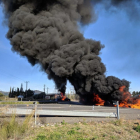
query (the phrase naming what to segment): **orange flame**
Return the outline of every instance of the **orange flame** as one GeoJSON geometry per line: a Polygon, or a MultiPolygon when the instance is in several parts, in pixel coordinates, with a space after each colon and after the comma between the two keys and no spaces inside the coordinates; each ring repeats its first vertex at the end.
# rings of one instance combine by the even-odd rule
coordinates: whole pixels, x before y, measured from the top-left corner
{"type": "Polygon", "coordinates": [[[66,98],[66,95],[65,97],[64,93],[61,92],[60,95],[61,95],[61,99],[63,102],[66,98]]]}
{"type": "Polygon", "coordinates": [[[105,101],[101,99],[98,95],[98,94],[93,93],[93,103],[94,101],[95,105],[99,105],[103,106],[105,102],[105,101]]]}
{"type": "Polygon", "coordinates": [[[132,95],[128,92],[126,92],[124,91],[125,87],[126,86],[123,86],[118,89],[124,94],[122,94],[123,100],[119,102],[121,103],[118,105],[121,107],[123,107],[130,108],[128,107],[133,108],[140,109],[140,97],[136,98],[130,96],[132,95]]]}

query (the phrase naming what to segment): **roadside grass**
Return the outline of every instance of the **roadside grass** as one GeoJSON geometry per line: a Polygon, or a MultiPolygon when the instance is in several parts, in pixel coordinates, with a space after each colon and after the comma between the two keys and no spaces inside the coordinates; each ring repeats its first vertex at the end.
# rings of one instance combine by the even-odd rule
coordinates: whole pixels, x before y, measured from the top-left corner
{"type": "Polygon", "coordinates": [[[7,97],[3,96],[0,96],[0,101],[5,101],[7,97]]]}
{"type": "Polygon", "coordinates": [[[86,123],[86,126],[84,121],[84,123],[67,124],[69,123],[62,124],[64,123],[59,124],[41,127],[36,127],[35,130],[35,134],[31,134],[30,136],[24,138],[24,140],[66,140],[120,140],[118,139],[125,140],[135,140],[140,139],[140,133],[133,129],[136,125],[135,122],[139,122],[139,120],[137,121],[131,121],[121,120],[121,124],[117,119],[116,121],[104,122],[94,122],[86,123]]]}
{"type": "MultiPolygon", "coordinates": [[[[15,101],[17,102],[13,101],[4,101],[0,102],[0,104],[4,105],[9,104],[34,104],[35,101],[15,101]]],[[[39,104],[38,101],[37,103],[39,104]]]]}
{"type": "MultiPolygon", "coordinates": [[[[0,96],[0,103],[1,105],[12,104],[34,104],[35,101],[18,101],[18,99],[16,98],[10,98],[6,96],[2,96],[1,98],[0,96]]],[[[39,104],[39,102],[36,103],[39,104]]]]}
{"type": "Polygon", "coordinates": [[[134,127],[134,130],[138,132],[139,134],[140,132],[140,125],[138,123],[138,125],[134,127]]]}
{"type": "Polygon", "coordinates": [[[45,124],[34,126],[34,119],[33,114],[29,115],[30,116],[25,117],[23,122],[19,121],[20,119],[13,114],[11,117],[6,117],[6,116],[1,119],[0,120],[0,140],[11,140],[9,139],[16,140],[136,140],[140,139],[140,120],[125,120],[123,119],[105,122],[92,122],[86,123],[85,119],[84,117],[83,122],[76,123],[72,124],[68,124],[64,119],[61,123],[49,124],[45,124]]]}
{"type": "Polygon", "coordinates": [[[33,114],[26,116],[23,122],[24,123],[20,123],[16,121],[16,117],[15,114],[13,114],[10,119],[11,120],[7,120],[10,118],[5,117],[4,116],[2,121],[0,121],[0,140],[6,140],[10,139],[17,140],[23,139],[25,134],[29,133],[30,130],[31,132],[31,127],[33,120],[33,114]]]}
{"type": "Polygon", "coordinates": [[[0,99],[2,101],[17,101],[17,98],[10,98],[7,96],[1,96],[0,99]]]}

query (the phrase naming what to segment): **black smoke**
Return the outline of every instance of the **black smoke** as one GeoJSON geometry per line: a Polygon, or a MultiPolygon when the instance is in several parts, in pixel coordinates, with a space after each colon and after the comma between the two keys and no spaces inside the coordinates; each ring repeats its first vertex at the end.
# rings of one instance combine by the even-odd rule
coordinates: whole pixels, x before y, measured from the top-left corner
{"type": "MultiPolygon", "coordinates": [[[[81,23],[81,25],[85,25],[90,23],[96,21],[97,17],[93,8],[93,4],[97,4],[103,2],[102,0],[36,0],[1,0],[4,10],[6,17],[8,21],[9,30],[6,37],[10,40],[12,46],[12,50],[16,52],[22,56],[25,56],[32,65],[40,64],[42,68],[47,74],[49,79],[53,79],[58,89],[62,89],[65,93],[65,87],[68,80],[73,86],[76,92],[87,104],[92,104],[93,93],[98,94],[102,99],[110,101],[113,100],[122,100],[122,93],[118,90],[122,86],[126,86],[125,90],[128,91],[129,89],[129,82],[125,80],[121,80],[117,78],[112,76],[106,77],[105,75],[106,69],[99,56],[101,50],[104,46],[98,41],[93,40],[89,39],[85,39],[78,29],[78,23],[81,23]]],[[[122,0],[117,1],[113,0],[109,2],[118,7],[121,3],[128,2],[127,0],[121,1],[122,0]]]]}

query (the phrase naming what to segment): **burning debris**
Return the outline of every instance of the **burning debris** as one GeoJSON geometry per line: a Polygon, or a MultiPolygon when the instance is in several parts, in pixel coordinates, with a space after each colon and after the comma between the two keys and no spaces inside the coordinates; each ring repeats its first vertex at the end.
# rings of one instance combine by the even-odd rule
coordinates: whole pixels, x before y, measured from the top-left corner
{"type": "Polygon", "coordinates": [[[131,96],[131,94],[127,91],[125,91],[125,86],[120,87],[119,89],[122,93],[122,100],[120,101],[120,105],[118,106],[122,107],[126,107],[129,108],[127,107],[134,108],[140,109],[140,96],[139,96],[136,98],[131,96]]]}
{"type": "Polygon", "coordinates": [[[60,93],[62,102],[63,100],[64,102],[66,98],[65,94],[66,88],[65,84],[62,84],[59,90],[58,90],[60,93]]]}
{"type": "MultiPolygon", "coordinates": [[[[76,92],[80,97],[84,104],[98,104],[97,101],[103,105],[106,101],[112,102],[112,100],[118,100],[122,102],[126,100],[124,93],[129,94],[129,82],[126,80],[121,80],[117,78],[112,76],[106,77],[105,75],[106,69],[99,56],[100,51],[104,46],[98,41],[93,40],[89,39],[85,39],[78,29],[78,23],[85,25],[95,21],[97,18],[93,8],[97,4],[103,2],[102,0],[38,0],[0,0],[4,7],[4,11],[8,20],[8,24],[9,30],[6,37],[10,40],[12,47],[12,51],[16,52],[22,56],[25,56],[32,65],[40,64],[42,68],[47,74],[49,79],[51,79],[55,82],[56,86],[61,92],[61,96],[65,97],[65,93],[67,80],[73,85],[76,92]],[[124,87],[123,92],[119,88],[124,87]]],[[[111,4],[117,7],[122,6],[126,3],[130,3],[126,0],[110,0],[110,4],[111,4]]]]}

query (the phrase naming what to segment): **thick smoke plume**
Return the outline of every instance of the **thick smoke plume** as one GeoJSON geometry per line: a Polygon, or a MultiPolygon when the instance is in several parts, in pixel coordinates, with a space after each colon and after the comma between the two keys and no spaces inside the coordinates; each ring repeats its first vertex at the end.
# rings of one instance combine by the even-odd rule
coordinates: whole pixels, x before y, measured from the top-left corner
{"type": "MultiPolygon", "coordinates": [[[[97,4],[103,0],[38,0],[1,0],[8,23],[9,29],[7,37],[10,41],[12,46],[12,50],[23,56],[27,57],[28,61],[33,65],[37,64],[39,63],[43,69],[47,74],[49,79],[53,79],[59,91],[62,87],[64,93],[67,80],[73,85],[76,92],[86,103],[90,104],[92,103],[93,93],[98,94],[102,99],[110,101],[115,100],[122,100],[122,92],[119,91],[119,87],[124,86],[126,91],[130,90],[129,89],[129,82],[125,80],[121,80],[113,76],[105,77],[106,69],[99,56],[100,51],[104,46],[98,41],[93,40],[89,39],[85,39],[78,29],[78,23],[85,25],[90,23],[96,21],[97,17],[95,13],[93,8],[93,4],[97,4]]],[[[113,0],[109,2],[112,2],[115,6],[121,5],[122,1],[121,0],[117,1],[113,0]]],[[[127,0],[124,0],[123,2],[127,2],[127,0]]]]}

